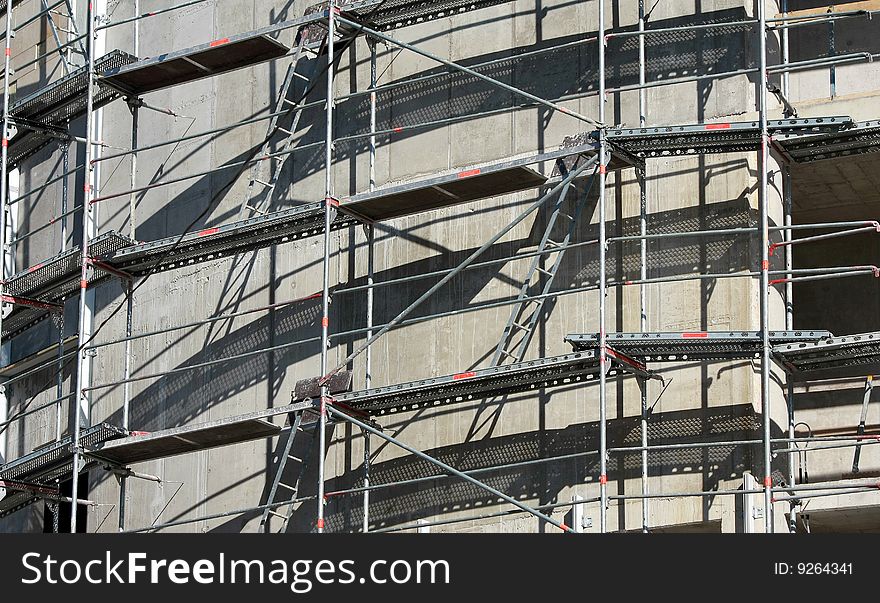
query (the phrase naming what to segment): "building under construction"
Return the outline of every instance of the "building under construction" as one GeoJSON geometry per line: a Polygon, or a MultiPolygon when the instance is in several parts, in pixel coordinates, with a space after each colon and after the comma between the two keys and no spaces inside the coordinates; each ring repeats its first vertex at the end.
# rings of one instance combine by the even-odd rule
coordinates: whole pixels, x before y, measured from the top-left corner
{"type": "Polygon", "coordinates": [[[602,0],[252,0],[0,0],[4,29],[0,292],[3,304],[0,415],[0,530],[36,532],[450,532],[880,532],[880,400],[871,395],[880,354],[880,62],[880,1],[602,0]]]}

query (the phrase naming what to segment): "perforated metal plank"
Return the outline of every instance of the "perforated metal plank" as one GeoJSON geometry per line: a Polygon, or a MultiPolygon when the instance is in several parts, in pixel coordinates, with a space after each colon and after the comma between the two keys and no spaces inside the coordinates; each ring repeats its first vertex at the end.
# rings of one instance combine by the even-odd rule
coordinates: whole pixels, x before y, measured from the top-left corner
{"type": "MultiPolygon", "coordinates": [[[[58,134],[50,135],[36,129],[28,128],[25,122],[29,121],[43,127],[64,129],[69,121],[85,114],[87,107],[88,69],[84,66],[13,103],[9,111],[11,118],[15,121],[18,132],[10,141],[8,150],[10,165],[15,165],[53,140],[57,138],[58,134]]],[[[95,60],[96,71],[116,68],[136,61],[135,57],[119,50],[115,50],[95,60]]],[[[100,108],[120,96],[118,90],[102,85],[97,85],[93,101],[95,108],[100,108]]]]}
{"type": "Polygon", "coordinates": [[[794,136],[781,138],[776,141],[784,150],[793,161],[800,163],[831,159],[876,152],[880,151],[880,119],[855,123],[850,127],[837,132],[827,133],[801,137],[794,136]]]}
{"type": "Polygon", "coordinates": [[[880,331],[829,338],[811,343],[792,343],[775,346],[772,352],[785,368],[795,373],[808,373],[838,369],[871,369],[861,371],[869,374],[876,371],[872,370],[880,363],[880,331]]]}
{"type": "MultiPolygon", "coordinates": [[[[181,236],[173,236],[145,243],[127,246],[102,257],[115,267],[135,275],[141,275],[152,270],[162,271],[229,257],[236,254],[298,239],[323,234],[324,228],[324,214],[323,203],[319,202],[300,206],[220,226],[208,228],[181,236]]],[[[355,223],[356,219],[337,211],[331,223],[331,231],[343,228],[355,223]]]]}
{"type": "Polygon", "coordinates": [[[243,68],[282,57],[290,51],[289,47],[267,35],[241,34],[178,51],[138,61],[132,64],[103,71],[101,81],[127,94],[140,95],[164,88],[243,68]]]}
{"type": "Polygon", "coordinates": [[[263,419],[249,419],[234,423],[209,423],[158,432],[154,434],[138,435],[106,443],[98,450],[94,451],[95,455],[114,463],[124,465],[174,456],[277,435],[281,428],[263,419]]]}
{"type": "MultiPolygon", "coordinates": [[[[762,349],[761,335],[759,331],[744,331],[740,332],[683,332],[611,333],[607,335],[608,345],[632,357],[647,362],[743,359],[760,357],[762,349]]],[[[796,342],[816,342],[833,336],[829,331],[792,331],[770,332],[771,345],[777,345],[796,342]]],[[[565,339],[576,351],[598,349],[599,334],[569,334],[565,339]]]]}
{"type": "MultiPolygon", "coordinates": [[[[612,145],[640,158],[716,153],[739,152],[757,150],[760,144],[760,129],[758,121],[751,121],[642,128],[634,129],[608,129],[607,138],[612,145]]],[[[830,116],[817,118],[774,120],[768,121],[768,129],[771,135],[807,135],[834,132],[853,125],[852,118],[845,116],[830,116]]]]}
{"type": "MultiPolygon", "coordinates": [[[[566,385],[596,378],[599,372],[598,355],[592,350],[507,365],[469,371],[461,373],[354,392],[334,397],[336,402],[354,409],[375,415],[419,409],[424,407],[452,404],[512,393],[566,385]]],[[[616,359],[611,359],[611,369],[608,374],[617,374],[623,370],[635,372],[641,372],[631,365],[616,359]]]]}
{"type": "Polygon", "coordinates": [[[383,31],[401,28],[421,23],[510,2],[512,0],[478,0],[474,1],[454,0],[386,0],[382,1],[371,0],[364,2],[355,2],[342,5],[343,11],[383,31]]]}
{"type": "MultiPolygon", "coordinates": [[[[56,302],[79,291],[81,272],[81,251],[77,248],[72,248],[54,257],[34,265],[10,277],[5,284],[5,294],[50,302],[56,302]]],[[[15,306],[10,316],[3,321],[3,337],[11,337],[46,317],[47,311],[26,306],[15,306]]],[[[112,231],[98,236],[90,242],[89,250],[92,257],[103,257],[134,242],[130,239],[112,231]]],[[[96,283],[109,275],[106,271],[95,268],[90,283],[96,283]]]]}
{"type": "MultiPolygon", "coordinates": [[[[0,478],[27,482],[35,484],[48,485],[54,480],[72,472],[73,452],[71,448],[72,436],[67,436],[60,441],[46,446],[6,464],[0,467],[0,478]]],[[[99,424],[82,430],[80,434],[80,443],[83,448],[90,449],[104,442],[126,436],[128,432],[106,423],[99,424]]],[[[37,500],[36,496],[29,492],[17,492],[0,500],[0,517],[5,516],[37,500]]],[[[93,463],[88,460],[84,468],[93,463]]]]}

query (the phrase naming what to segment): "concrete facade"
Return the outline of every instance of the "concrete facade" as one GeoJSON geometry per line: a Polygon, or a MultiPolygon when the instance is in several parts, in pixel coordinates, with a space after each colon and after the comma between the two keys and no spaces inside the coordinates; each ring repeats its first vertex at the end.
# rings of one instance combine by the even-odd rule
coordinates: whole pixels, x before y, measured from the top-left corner
{"type": "MultiPolygon", "coordinates": [[[[319,373],[320,300],[134,341],[132,375],[130,429],[154,431],[286,404],[296,381],[319,373]],[[305,343],[193,371],[186,366],[308,339],[305,343]]],[[[598,386],[582,385],[379,418],[385,431],[460,469],[472,469],[598,448],[598,386]]],[[[152,275],[133,293],[135,334],[309,295],[321,289],[322,240],[310,238],[212,263],[152,275]]],[[[487,366],[510,312],[510,305],[478,309],[479,305],[516,297],[528,264],[520,261],[467,271],[414,312],[416,317],[468,307],[475,310],[394,329],[372,346],[374,387],[487,366]]],[[[554,149],[568,137],[591,128],[568,116],[529,107],[378,138],[376,177],[378,187],[516,154],[554,149]]],[[[132,528],[261,505],[278,441],[258,441],[139,465],[136,470],[163,477],[162,484],[129,479],[126,525],[132,528]]],[[[649,382],[650,443],[760,438],[761,402],[758,362],[663,364],[668,390],[649,382]]],[[[470,65],[596,35],[598,2],[517,1],[399,30],[391,34],[452,61],[470,65]]],[[[669,232],[754,225],[758,218],[756,153],[648,159],[648,231],[669,232]]],[[[736,490],[764,472],[760,446],[733,446],[651,453],[649,492],[670,495],[649,503],[649,524],[662,530],[742,532],[743,496],[672,497],[673,493],[736,490]]],[[[453,267],[535,200],[541,191],[528,191],[376,224],[375,275],[380,281],[453,267]]],[[[141,108],[138,144],[143,146],[247,119],[272,108],[287,66],[285,59],[148,94],[148,104],[173,109],[178,118],[141,108]]],[[[433,73],[439,77],[378,94],[378,130],[518,106],[512,95],[471,77],[449,74],[427,58],[379,45],[380,84],[433,73]]],[[[444,478],[371,494],[371,529],[411,525],[418,520],[464,520],[432,531],[542,531],[547,528],[526,515],[480,518],[506,507],[471,485],[444,478]]],[[[722,278],[647,285],[648,331],[758,330],[758,281],[750,278],[722,278]]],[[[247,173],[233,168],[138,194],[136,239],[146,241],[236,220],[246,194],[247,173]]],[[[141,57],[154,56],[301,15],[308,2],[212,0],[141,22],[141,57]]],[[[800,223],[877,218],[877,154],[793,169],[793,220],[800,223]]],[[[648,39],[648,82],[757,67],[757,40],[751,28],[670,33],[648,39]]],[[[536,56],[499,62],[484,73],[548,99],[575,97],[561,104],[586,116],[597,116],[597,43],[593,41],[536,56]]],[[[647,89],[648,125],[756,120],[757,75],[753,73],[647,89]]],[[[566,333],[598,331],[597,292],[562,293],[598,282],[598,251],[592,246],[567,252],[553,288],[562,294],[548,303],[527,357],[564,354],[566,333]]],[[[861,277],[799,284],[794,289],[795,327],[844,334],[879,329],[877,279],[861,277]]],[[[880,118],[878,64],[836,66],[832,85],[828,67],[790,75],[791,98],[802,116],[849,115],[858,120],[880,118]]],[[[661,241],[648,247],[648,278],[707,273],[737,274],[760,269],[760,249],[756,235],[661,241]]],[[[136,186],[201,172],[245,159],[266,134],[264,122],[225,134],[139,153],[136,186]]],[[[598,458],[589,456],[486,475],[486,483],[530,504],[545,505],[598,496],[598,458]]],[[[853,376],[841,383],[796,385],[795,411],[814,433],[854,430],[864,381],[853,376]]],[[[323,198],[323,148],[289,158],[270,209],[323,198]]],[[[123,346],[100,347],[95,358],[91,421],[120,423],[123,387],[111,384],[123,376],[123,346]]],[[[651,28],[752,18],[751,1],[694,1],[656,4],[651,28]]],[[[610,446],[639,445],[640,394],[634,378],[610,379],[607,401],[610,446]]],[[[355,428],[337,425],[325,456],[329,492],[358,485],[362,477],[363,437],[355,428]]],[[[878,263],[877,236],[866,235],[796,249],[795,267],[878,263]]],[[[365,283],[368,256],[362,227],[334,232],[330,279],[341,288],[365,283]]],[[[639,189],[632,168],[608,177],[608,235],[638,233],[639,189]]],[[[337,143],[332,175],[338,197],[365,191],[369,184],[367,147],[364,140],[337,143]]],[[[437,473],[431,466],[373,438],[372,481],[382,483],[437,473]]],[[[115,531],[119,487],[113,475],[99,470],[90,473],[88,530],[115,531]]],[[[14,459],[55,438],[55,409],[49,408],[9,427],[4,458],[14,459]]],[[[124,294],[118,281],[96,288],[98,342],[120,338],[125,328],[124,294]]],[[[637,38],[608,40],[608,87],[630,86],[638,81],[637,38]]],[[[540,210],[491,247],[484,260],[529,251],[539,242],[548,214],[540,210]]],[[[365,89],[369,83],[369,51],[362,38],[343,54],[336,86],[338,95],[365,89]]],[[[639,331],[639,290],[633,285],[608,290],[608,330],[639,331]]],[[[375,290],[375,322],[383,325],[436,281],[429,279],[375,290]]],[[[99,119],[108,154],[131,145],[130,109],[120,99],[101,111],[99,119]]],[[[6,389],[11,410],[55,398],[53,368],[6,389]]],[[[364,327],[366,296],[339,292],[331,304],[332,333],[364,327]]],[[[634,495],[641,493],[639,455],[609,458],[610,493],[634,495]]],[[[861,21],[835,26],[837,47],[878,53],[877,22],[861,21]]],[[[362,524],[360,495],[328,498],[328,531],[357,531],[362,524]]],[[[61,230],[49,227],[15,249],[18,270],[58,253],[61,230]]],[[[850,469],[852,448],[812,453],[808,470],[815,480],[840,480],[850,469]]],[[[338,102],[336,137],[368,132],[368,98],[362,96],[338,102]]],[[[19,211],[19,228],[26,233],[58,215],[61,183],[19,211]]],[[[617,282],[639,275],[639,244],[610,245],[607,272],[617,282]]],[[[22,191],[61,172],[58,149],[42,151],[21,168],[22,191]]],[[[56,340],[56,326],[46,321],[6,345],[11,362],[56,340]]],[[[607,96],[607,123],[638,126],[638,93],[631,90],[607,96]]],[[[794,29],[791,61],[821,56],[828,32],[824,27],[794,29]]],[[[597,237],[596,189],[582,187],[566,201],[572,208],[587,196],[574,242],[597,237]]],[[[99,202],[100,231],[130,232],[128,196],[99,202]]],[[[184,531],[256,531],[259,511],[171,528],[184,531]]],[[[617,532],[641,529],[641,500],[611,500],[608,526],[617,532]]],[[[101,163],[101,196],[130,189],[128,158],[101,163]]],[[[773,370],[771,411],[773,437],[783,437],[788,424],[783,373],[773,370]]],[[[633,29],[637,22],[637,2],[605,2],[609,30],[633,29]]],[[[0,521],[3,531],[43,530],[43,505],[36,505],[0,521]]],[[[771,159],[769,213],[773,225],[783,221],[781,163],[771,159]]],[[[323,111],[305,111],[296,134],[304,145],[324,138],[323,111]]],[[[105,49],[131,50],[133,28],[126,25],[106,31],[105,49]]],[[[307,500],[294,513],[291,531],[313,530],[316,503],[307,500]]],[[[362,335],[334,338],[329,364],[341,361],[362,340],[362,335]]],[[[786,326],[781,288],[770,294],[770,329],[786,326]]],[[[868,445],[862,451],[862,471],[880,471],[880,454],[868,445]]],[[[75,332],[76,300],[70,300],[65,315],[65,332],[75,332]]],[[[315,494],[314,462],[303,480],[301,495],[315,494]]],[[[584,513],[598,532],[599,504],[585,502],[584,513]]],[[[364,356],[354,360],[355,389],[364,386],[364,356]]],[[[774,506],[776,530],[785,530],[787,503],[774,506]]],[[[141,12],[172,5],[161,0],[140,2],[141,12]]],[[[112,5],[115,19],[131,16],[131,5],[112,5]]],[[[788,455],[780,454],[771,469],[787,474],[788,455]]],[[[769,39],[770,64],[779,60],[778,40],[769,39]]],[[[782,107],[770,96],[770,117],[781,117],[782,107]]],[[[70,191],[82,191],[81,176],[70,179],[70,191]]],[[[867,494],[858,504],[876,506],[880,500],[867,494]]],[[[551,512],[560,520],[570,509],[562,505],[551,512]]],[[[70,245],[80,228],[69,219],[70,245]]],[[[67,367],[64,392],[76,380],[67,367]]],[[[293,30],[279,36],[291,46],[293,30]]],[[[779,254],[770,269],[784,268],[779,254]]]]}

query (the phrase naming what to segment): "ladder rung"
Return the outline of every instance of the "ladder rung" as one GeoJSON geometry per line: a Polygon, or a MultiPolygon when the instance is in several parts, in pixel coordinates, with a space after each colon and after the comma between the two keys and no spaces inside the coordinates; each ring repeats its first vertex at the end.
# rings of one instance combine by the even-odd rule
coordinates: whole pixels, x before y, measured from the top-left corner
{"type": "Polygon", "coordinates": [[[290,491],[295,492],[297,491],[297,487],[291,486],[282,482],[279,482],[278,485],[290,491]]]}
{"type": "Polygon", "coordinates": [[[286,519],[286,516],[275,511],[270,509],[269,511],[268,509],[268,514],[281,518],[286,519]]]}
{"type": "Polygon", "coordinates": [[[274,184],[258,179],[255,178],[254,181],[255,182],[264,186],[269,187],[274,187],[274,184]]]}
{"type": "Polygon", "coordinates": [[[294,460],[294,461],[302,463],[302,459],[293,455],[289,454],[288,453],[288,458],[294,460]]]}
{"type": "Polygon", "coordinates": [[[559,212],[558,216],[559,215],[562,216],[570,220],[570,221],[574,221],[574,218],[570,215],[564,212],[559,212]]]}
{"type": "Polygon", "coordinates": [[[542,268],[538,267],[536,267],[536,270],[539,272],[549,276],[552,276],[553,274],[552,272],[542,268]]]}
{"type": "Polygon", "coordinates": [[[546,248],[547,247],[560,247],[560,244],[550,239],[547,239],[545,243],[546,248]]]}
{"type": "Polygon", "coordinates": [[[282,127],[278,126],[277,129],[282,132],[289,136],[291,136],[295,133],[291,131],[282,127]]]}
{"type": "Polygon", "coordinates": [[[302,80],[307,82],[311,80],[310,79],[304,75],[294,71],[293,75],[298,78],[302,80]]]}
{"type": "Polygon", "coordinates": [[[511,324],[521,330],[528,331],[530,330],[529,327],[523,325],[516,322],[514,322],[511,324]]]}

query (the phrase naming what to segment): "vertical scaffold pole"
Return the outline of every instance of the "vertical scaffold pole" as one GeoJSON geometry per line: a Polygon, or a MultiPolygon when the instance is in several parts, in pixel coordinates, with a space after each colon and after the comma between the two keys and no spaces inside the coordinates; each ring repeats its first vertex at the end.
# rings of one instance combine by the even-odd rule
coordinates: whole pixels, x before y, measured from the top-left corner
{"type": "MultiPolygon", "coordinates": [[[[648,453],[648,427],[647,380],[639,378],[641,405],[641,452],[642,532],[647,533],[649,524],[648,453]]],[[[640,196],[640,273],[640,278],[643,283],[647,278],[647,198],[647,177],[644,164],[637,172],[640,196]]],[[[646,58],[645,53],[645,34],[638,36],[639,46],[639,122],[641,128],[646,127],[646,90],[644,86],[646,82],[645,69],[646,58]]],[[[646,284],[642,283],[639,287],[640,329],[644,333],[647,329],[646,284]]],[[[645,0],[639,0],[638,31],[645,32],[645,0]]]]}
{"type": "MultiPolygon", "coordinates": [[[[320,369],[322,375],[326,374],[328,363],[329,324],[329,276],[331,215],[335,202],[333,198],[332,181],[333,129],[334,81],[334,47],[336,7],[335,0],[330,0],[328,14],[326,113],[325,163],[324,237],[323,242],[323,260],[322,319],[320,369]]],[[[326,439],[328,388],[325,383],[321,388],[319,430],[318,494],[317,499],[318,510],[317,525],[318,534],[324,532],[324,493],[325,489],[324,474],[326,439]]]]}
{"type": "MultiPolygon", "coordinates": [[[[130,404],[131,344],[133,304],[133,281],[127,281],[126,300],[126,339],[124,347],[124,362],[123,413],[122,428],[128,431],[130,427],[130,404]]],[[[136,189],[138,129],[139,105],[136,98],[129,105],[132,116],[131,145],[133,151],[130,158],[130,189],[136,189]]],[[[120,478],[118,528],[120,532],[124,531],[127,489],[127,477],[123,474],[120,478]]],[[[136,193],[132,193],[129,200],[129,206],[130,214],[129,218],[131,239],[136,240],[136,193]]],[[[135,57],[139,57],[139,20],[134,20],[133,25],[133,53],[135,57]]],[[[134,0],[134,15],[140,15],[139,0],[134,0]]]]}
{"type": "MultiPolygon", "coordinates": [[[[375,190],[376,182],[375,174],[376,144],[377,95],[375,90],[377,85],[377,66],[376,41],[372,38],[366,38],[370,53],[370,131],[371,135],[369,139],[369,191],[375,190]]],[[[367,272],[366,313],[367,341],[371,338],[373,333],[374,259],[374,226],[370,224],[365,226],[367,242],[367,272]]],[[[363,533],[367,533],[369,529],[370,465],[370,435],[368,431],[363,431],[364,443],[364,482],[363,505],[363,533]]],[[[365,388],[369,389],[372,384],[372,347],[368,347],[365,351],[365,388]]]]}
{"type": "Polygon", "coordinates": [[[71,521],[71,533],[75,533],[77,529],[78,474],[81,460],[80,432],[84,422],[88,421],[90,406],[88,388],[91,382],[91,362],[89,352],[84,345],[91,336],[94,309],[87,299],[87,291],[89,271],[89,241],[96,228],[91,202],[96,184],[93,180],[95,176],[95,169],[92,160],[93,149],[94,105],[94,89],[95,83],[94,72],[96,36],[94,2],[89,2],[86,13],[87,25],[87,98],[85,147],[85,177],[83,201],[82,237],[81,246],[81,272],[78,327],[77,380],[76,393],[72,401],[72,410],[74,414],[73,439],[73,453],[71,521]]]}
{"type": "Polygon", "coordinates": [[[769,258],[768,163],[769,138],[767,123],[767,92],[766,15],[764,0],[758,0],[760,70],[758,81],[759,115],[761,138],[759,166],[760,174],[759,197],[761,232],[761,262],[759,300],[760,298],[760,326],[762,342],[761,381],[761,410],[763,417],[764,509],[765,533],[773,533],[772,502],[771,455],[770,436],[771,428],[770,405],[770,352],[769,329],[769,258]]]}
{"type": "MultiPolygon", "coordinates": [[[[788,486],[793,487],[796,479],[795,466],[797,458],[797,453],[793,444],[795,433],[794,389],[791,376],[786,374],[786,398],[788,414],[788,436],[790,440],[787,478],[788,486]]],[[[793,264],[793,250],[791,245],[784,246],[785,275],[786,281],[785,290],[786,330],[793,331],[793,286],[791,281],[793,264]]],[[[784,164],[783,169],[784,222],[785,227],[790,227],[792,223],[792,207],[791,172],[789,164],[784,164]]],[[[781,55],[782,64],[787,65],[789,61],[789,28],[782,28],[781,55]]],[[[797,528],[794,510],[800,504],[800,500],[793,500],[790,505],[789,524],[789,533],[796,533],[797,528]]],[[[789,100],[789,73],[786,69],[782,74],[782,93],[785,98],[789,100]]],[[[788,0],[781,0],[780,7],[781,12],[786,15],[788,11],[788,0]]],[[[792,231],[787,229],[783,231],[784,239],[791,239],[792,231]]]]}
{"type": "MultiPolygon", "coordinates": [[[[5,22],[5,45],[4,68],[2,129],[2,150],[0,150],[0,190],[0,296],[3,292],[5,280],[5,269],[7,249],[6,232],[6,217],[9,204],[8,171],[8,150],[10,129],[9,114],[9,103],[11,71],[11,42],[14,34],[12,29],[13,17],[13,7],[10,1],[7,6],[5,22]]],[[[2,312],[0,312],[0,333],[2,333],[2,312]]],[[[5,453],[5,450],[0,450],[0,453],[5,453]]]]}
{"type": "MultiPolygon", "coordinates": [[[[608,504],[607,483],[606,399],[607,382],[606,327],[606,253],[607,237],[605,225],[606,217],[605,205],[606,201],[606,176],[607,168],[606,161],[607,145],[605,129],[603,125],[599,131],[600,140],[599,157],[599,213],[598,217],[599,243],[599,343],[600,380],[599,397],[600,474],[599,478],[600,488],[600,532],[607,533],[607,508],[608,504]]],[[[605,13],[604,0],[599,0],[598,50],[598,75],[599,81],[598,104],[598,122],[605,124],[605,13]]]]}
{"type": "MultiPolygon", "coordinates": [[[[57,372],[56,385],[56,397],[58,401],[56,405],[56,441],[60,441],[63,433],[62,424],[63,415],[64,365],[64,315],[62,311],[59,327],[57,372]]],[[[67,231],[66,227],[69,191],[69,176],[65,175],[62,179],[61,204],[61,211],[59,220],[60,226],[60,251],[64,252],[66,248],[67,231]]],[[[69,170],[69,151],[70,143],[66,142],[62,148],[62,173],[67,174],[69,170]]]]}
{"type": "MultiPolygon", "coordinates": [[[[9,133],[9,100],[11,72],[11,41],[13,36],[12,23],[13,3],[8,1],[7,6],[5,24],[5,47],[4,70],[2,131],[2,151],[0,151],[0,192],[0,297],[4,290],[7,246],[6,237],[6,216],[8,204],[8,155],[9,133]]],[[[5,390],[0,395],[0,421],[7,421],[8,403],[5,390]]],[[[5,463],[6,447],[6,428],[0,434],[0,457],[5,463]]],[[[0,301],[0,345],[2,345],[2,301],[0,301]]]]}

